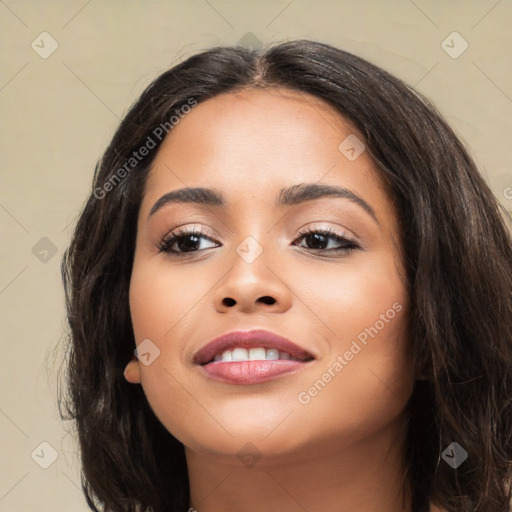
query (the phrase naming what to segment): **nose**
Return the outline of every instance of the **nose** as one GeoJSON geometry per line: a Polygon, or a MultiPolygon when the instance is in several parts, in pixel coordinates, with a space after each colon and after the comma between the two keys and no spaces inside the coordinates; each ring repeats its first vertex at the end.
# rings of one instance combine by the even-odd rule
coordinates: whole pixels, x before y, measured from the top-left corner
{"type": "Polygon", "coordinates": [[[293,294],[287,283],[282,267],[278,264],[276,259],[272,259],[269,251],[265,250],[253,261],[242,258],[237,252],[233,257],[233,261],[228,262],[230,269],[217,284],[213,294],[215,307],[218,312],[226,313],[231,309],[246,313],[256,312],[260,311],[277,313],[286,311],[291,307],[293,294]]]}

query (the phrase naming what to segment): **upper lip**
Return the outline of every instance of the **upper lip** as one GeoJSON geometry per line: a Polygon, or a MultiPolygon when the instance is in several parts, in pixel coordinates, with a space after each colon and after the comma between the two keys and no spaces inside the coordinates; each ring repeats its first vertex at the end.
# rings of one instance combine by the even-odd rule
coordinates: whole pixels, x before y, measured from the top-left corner
{"type": "Polygon", "coordinates": [[[313,355],[290,340],[279,335],[263,329],[255,329],[248,331],[233,331],[222,335],[213,339],[196,352],[193,360],[194,364],[203,365],[211,362],[217,354],[221,354],[225,351],[238,347],[249,349],[254,347],[273,348],[289,354],[294,358],[305,361],[311,359],[315,359],[313,355]]]}

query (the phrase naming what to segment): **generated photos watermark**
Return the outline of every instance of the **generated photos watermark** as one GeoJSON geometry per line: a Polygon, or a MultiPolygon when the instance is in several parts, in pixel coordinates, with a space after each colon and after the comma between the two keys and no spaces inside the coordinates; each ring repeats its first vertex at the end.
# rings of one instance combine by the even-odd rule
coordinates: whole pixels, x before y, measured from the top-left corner
{"type": "Polygon", "coordinates": [[[175,111],[176,115],[171,116],[169,120],[159,124],[146,139],[144,143],[136,150],[132,154],[122,166],[115,171],[101,187],[96,187],[93,192],[94,197],[100,200],[106,197],[107,193],[113,190],[144,158],[148,156],[157,145],[157,141],[161,142],[165,137],[198,103],[196,99],[192,97],[187,100],[187,104],[182,105],[179,109],[175,111]]]}
{"type": "Polygon", "coordinates": [[[372,326],[366,328],[357,335],[356,339],[352,340],[350,348],[336,358],[323,374],[307,389],[298,393],[297,398],[300,404],[306,405],[324,389],[328,383],[332,381],[354,358],[358,354],[368,345],[369,337],[373,339],[404,307],[396,301],[385,313],[381,314],[372,326]]]}

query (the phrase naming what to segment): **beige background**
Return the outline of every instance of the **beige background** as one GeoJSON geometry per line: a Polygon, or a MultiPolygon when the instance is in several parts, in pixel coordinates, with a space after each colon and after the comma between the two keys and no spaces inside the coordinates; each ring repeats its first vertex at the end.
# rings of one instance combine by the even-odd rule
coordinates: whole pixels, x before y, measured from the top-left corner
{"type": "MultiPolygon", "coordinates": [[[[263,44],[297,38],[319,39],[356,53],[404,79],[430,98],[468,145],[492,190],[509,212],[512,208],[511,136],[512,132],[512,0],[450,1],[255,1],[251,2],[217,1],[18,1],[0,0],[1,56],[0,94],[1,118],[1,164],[0,225],[2,232],[0,287],[1,325],[0,422],[1,436],[0,511],[87,511],[79,486],[79,465],[73,436],[59,418],[55,402],[56,373],[65,324],[59,264],[77,214],[87,195],[95,165],[123,114],[148,83],[166,69],[195,52],[217,44],[235,44],[251,31],[263,44]],[[458,58],[450,57],[441,44],[455,30],[470,44],[458,58]],[[56,51],[45,59],[30,46],[34,40],[39,53],[51,49],[49,36],[39,36],[46,31],[59,43],[56,51]],[[39,443],[48,442],[59,456],[46,470],[38,465],[51,462],[51,449],[39,443]]],[[[454,51],[461,50],[461,39],[448,40],[454,51]]]]}

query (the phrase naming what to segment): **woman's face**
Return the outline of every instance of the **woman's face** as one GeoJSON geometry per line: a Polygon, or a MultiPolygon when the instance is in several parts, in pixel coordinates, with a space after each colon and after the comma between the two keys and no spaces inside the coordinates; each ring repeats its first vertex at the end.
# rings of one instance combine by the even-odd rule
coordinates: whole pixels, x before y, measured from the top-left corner
{"type": "MultiPolygon", "coordinates": [[[[334,445],[343,448],[399,424],[414,380],[407,336],[407,292],[401,277],[397,216],[369,156],[355,137],[355,130],[325,103],[315,97],[286,90],[252,90],[239,93],[222,94],[197,105],[174,127],[161,146],[149,175],[139,213],[135,255],[130,287],[130,308],[140,360],[134,357],[124,372],[128,381],[141,384],[151,407],[164,426],[191,451],[228,459],[252,450],[266,462],[300,459],[329,452],[334,445]],[[197,363],[196,354],[213,339],[232,331],[246,331],[260,328],[287,338],[310,355],[307,361],[197,363]],[[162,199],[170,192],[197,186],[220,194],[224,204],[162,199]],[[313,189],[301,200],[290,200],[308,187],[338,187],[339,194],[323,194],[327,189],[313,189]],[[161,242],[180,229],[181,240],[161,242]]],[[[265,343],[255,342],[254,358],[275,357],[276,351],[261,351],[265,343]]],[[[230,357],[243,359],[248,356],[238,349],[230,357]]]]}

